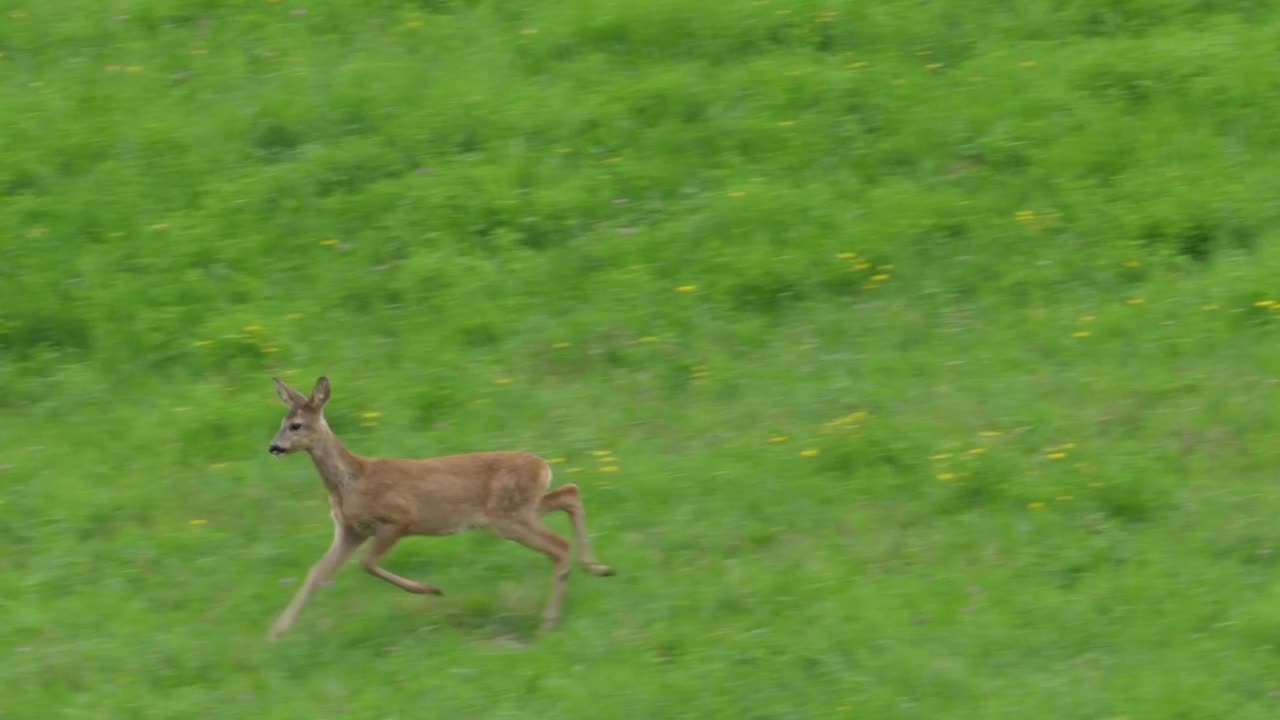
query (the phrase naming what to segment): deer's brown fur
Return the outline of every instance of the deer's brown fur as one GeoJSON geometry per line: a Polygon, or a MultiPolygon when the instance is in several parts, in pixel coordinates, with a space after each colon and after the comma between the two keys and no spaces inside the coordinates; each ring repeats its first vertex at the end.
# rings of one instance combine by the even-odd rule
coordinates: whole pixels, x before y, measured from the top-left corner
{"type": "Polygon", "coordinates": [[[308,451],[328,492],[334,535],[330,548],[309,572],[300,589],[272,627],[269,637],[275,640],[290,630],[314,589],[331,577],[363,543],[373,541],[362,563],[367,572],[411,593],[442,594],[439,588],[404,578],[381,567],[379,563],[401,538],[412,535],[441,536],[481,527],[548,555],[554,566],[552,589],[543,614],[543,629],[552,628],[559,622],[570,564],[570,543],[541,524],[539,517],[551,511],[564,510],[571,518],[580,561],[592,575],[611,575],[614,571],[596,560],[586,529],[584,510],[578,487],[570,483],[548,492],[552,477],[550,466],[539,456],[522,452],[484,452],[419,459],[364,458],[346,449],[324,419],[323,409],[330,396],[330,381],[321,376],[309,398],[274,377],[277,393],[289,410],[268,450],[277,455],[308,451]]]}

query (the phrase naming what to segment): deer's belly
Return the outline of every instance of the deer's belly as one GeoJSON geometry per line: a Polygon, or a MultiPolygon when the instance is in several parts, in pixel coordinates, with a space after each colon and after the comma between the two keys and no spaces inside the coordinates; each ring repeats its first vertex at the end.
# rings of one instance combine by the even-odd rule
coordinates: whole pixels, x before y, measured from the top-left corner
{"type": "Polygon", "coordinates": [[[351,506],[335,509],[335,521],[340,522],[363,535],[370,536],[376,535],[381,528],[386,527],[396,528],[405,534],[432,536],[447,536],[483,527],[483,521],[477,518],[444,512],[421,512],[415,515],[391,515],[366,512],[362,508],[351,506]]]}
{"type": "Polygon", "coordinates": [[[472,521],[468,519],[448,518],[434,518],[429,517],[417,519],[412,529],[413,534],[431,536],[441,536],[452,535],[483,526],[481,523],[472,521]]]}

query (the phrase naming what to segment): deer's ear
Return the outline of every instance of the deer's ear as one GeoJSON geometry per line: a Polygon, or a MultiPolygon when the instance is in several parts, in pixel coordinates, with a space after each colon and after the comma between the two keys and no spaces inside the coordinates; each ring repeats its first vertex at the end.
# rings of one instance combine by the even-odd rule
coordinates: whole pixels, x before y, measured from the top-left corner
{"type": "Polygon", "coordinates": [[[326,376],[320,376],[317,381],[309,401],[313,408],[317,410],[322,409],[329,399],[331,390],[329,381],[326,376]]]}
{"type": "Polygon", "coordinates": [[[287,407],[294,408],[300,407],[306,403],[307,399],[300,393],[277,378],[273,377],[272,379],[278,395],[281,400],[287,407]]]}

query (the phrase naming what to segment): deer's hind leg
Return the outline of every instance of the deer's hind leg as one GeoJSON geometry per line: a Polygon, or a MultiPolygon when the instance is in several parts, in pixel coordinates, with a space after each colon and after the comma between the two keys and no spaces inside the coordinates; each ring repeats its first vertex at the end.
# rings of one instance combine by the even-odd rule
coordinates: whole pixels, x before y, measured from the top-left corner
{"type": "Polygon", "coordinates": [[[595,556],[589,537],[585,519],[585,513],[579,488],[575,484],[569,483],[549,492],[540,499],[538,510],[539,515],[558,510],[564,510],[570,517],[573,527],[579,560],[587,571],[598,576],[609,576],[615,574],[613,569],[599,562],[595,556]]]}
{"type": "Polygon", "coordinates": [[[544,527],[535,519],[511,520],[491,526],[491,530],[500,536],[517,542],[545,554],[552,560],[554,567],[552,588],[545,607],[542,622],[542,630],[553,629],[559,623],[562,612],[563,600],[571,567],[569,541],[544,527]]]}

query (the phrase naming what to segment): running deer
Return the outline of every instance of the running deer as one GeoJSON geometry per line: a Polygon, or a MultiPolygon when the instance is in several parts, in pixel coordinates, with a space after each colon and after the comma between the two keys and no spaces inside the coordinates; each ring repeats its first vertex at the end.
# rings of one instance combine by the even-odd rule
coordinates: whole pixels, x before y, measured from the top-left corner
{"type": "Polygon", "coordinates": [[[579,488],[568,483],[548,493],[552,472],[547,462],[536,455],[520,452],[482,452],[421,459],[364,458],[348,451],[325,421],[323,409],[330,396],[330,382],[322,375],[308,398],[278,379],[273,378],[278,395],[289,409],[268,451],[277,456],[300,451],[308,451],[327,490],[335,529],[331,546],[308,573],[302,585],[273,626],[267,638],[274,640],[288,632],[316,587],[327,580],[369,539],[374,540],[362,563],[367,572],[411,593],[442,595],[441,589],[396,575],[378,564],[401,538],[412,535],[441,536],[479,527],[548,555],[554,565],[553,583],[542,618],[542,630],[558,625],[570,567],[570,542],[543,526],[538,518],[551,511],[564,510],[572,521],[579,559],[587,571],[600,577],[614,574],[612,569],[596,560],[588,536],[579,488]]]}

